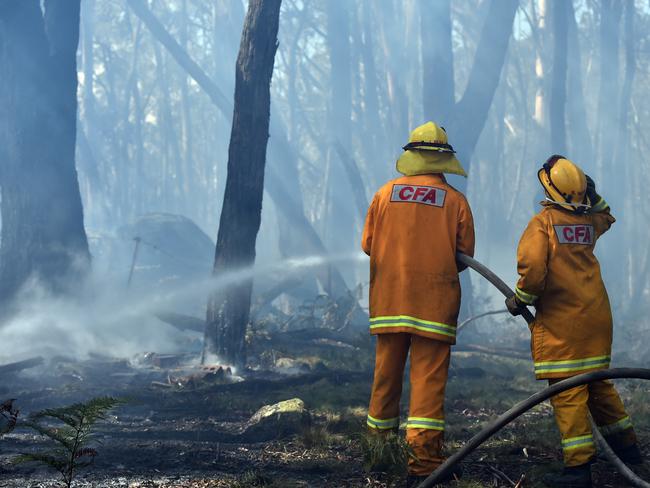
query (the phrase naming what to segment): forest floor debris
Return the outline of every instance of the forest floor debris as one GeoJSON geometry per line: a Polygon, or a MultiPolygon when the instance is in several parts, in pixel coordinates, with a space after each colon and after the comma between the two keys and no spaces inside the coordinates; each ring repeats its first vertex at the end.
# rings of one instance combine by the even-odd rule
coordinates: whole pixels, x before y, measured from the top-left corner
{"type": "MultiPolygon", "coordinates": [[[[249,345],[255,368],[238,376],[222,365],[200,366],[198,362],[156,361],[151,362],[94,357],[82,362],[58,357],[42,366],[10,375],[2,381],[3,398],[18,398],[14,406],[27,414],[40,409],[65,405],[105,395],[129,399],[129,403],[117,410],[98,426],[100,445],[94,465],[77,480],[76,487],[114,488],[325,487],[402,487],[403,479],[399,473],[368,472],[364,467],[364,425],[372,374],[373,342],[365,337],[340,339],[352,347],[336,347],[307,332],[296,335],[295,345],[287,334],[258,337],[249,345]],[[264,407],[295,398],[297,416],[288,431],[268,429],[263,434],[242,437],[255,413],[264,407]],[[170,385],[165,388],[153,386],[152,381],[170,385]],[[219,379],[209,378],[218,371],[219,379]]],[[[447,401],[447,450],[455,451],[490,420],[541,387],[534,381],[529,360],[496,356],[477,351],[456,351],[453,355],[447,401]]],[[[465,479],[453,486],[461,488],[492,486],[499,487],[541,487],[540,476],[550,468],[562,465],[559,441],[550,406],[544,403],[521,417],[473,453],[465,463],[465,479]]],[[[46,471],[10,463],[17,454],[37,449],[36,437],[20,427],[0,439],[0,488],[56,487],[56,478],[46,471]]],[[[633,381],[616,382],[633,416],[645,453],[650,449],[650,393],[647,386],[633,381]]],[[[622,479],[602,460],[593,467],[597,487],[624,487],[622,479]]],[[[278,420],[277,411],[267,407],[273,420],[278,420]]],[[[325,339],[337,341],[336,335],[327,333],[325,339]]],[[[650,473],[640,473],[648,480],[650,473]]]]}

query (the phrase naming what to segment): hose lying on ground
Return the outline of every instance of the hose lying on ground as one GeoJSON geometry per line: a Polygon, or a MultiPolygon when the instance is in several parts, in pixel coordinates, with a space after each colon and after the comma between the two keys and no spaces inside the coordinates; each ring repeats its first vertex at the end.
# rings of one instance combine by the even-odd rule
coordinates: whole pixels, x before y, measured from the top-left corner
{"type": "MultiPolygon", "coordinates": [[[[434,486],[438,480],[443,479],[452,471],[453,467],[503,427],[538,404],[559,393],[581,385],[600,380],[622,378],[630,378],[650,380],[650,369],[636,368],[617,368],[619,369],[603,370],[578,375],[559,382],[533,395],[526,400],[516,405],[489,424],[456,453],[449,458],[424,481],[417,488],[426,488],[434,486]]],[[[632,486],[643,488],[650,488],[650,484],[641,479],[629,469],[624,464],[607,444],[600,432],[594,429],[594,435],[608,460],[618,468],[620,472],[632,486]]],[[[471,257],[458,253],[457,260],[478,272],[495,286],[507,297],[511,296],[514,292],[497,276],[489,269],[471,257]]],[[[535,319],[527,308],[522,315],[529,324],[535,319]]]]}
{"type": "Polygon", "coordinates": [[[592,419],[591,421],[592,427],[592,432],[598,446],[609,462],[614,465],[624,478],[633,486],[639,488],[650,488],[650,484],[640,478],[620,459],[609,445],[592,419]]]}
{"type": "MultiPolygon", "coordinates": [[[[452,471],[453,467],[499,430],[538,404],[559,393],[587,383],[609,379],[624,378],[629,378],[650,380],[650,369],[636,368],[615,368],[617,369],[602,370],[578,375],[559,382],[535,394],[516,405],[487,425],[484,429],[469,440],[460,450],[450,457],[424,481],[417,488],[428,488],[433,486],[452,471]]],[[[632,473],[634,479],[626,478],[632,485],[646,488],[650,485],[642,480],[632,473]]],[[[614,455],[618,462],[612,463],[616,465],[622,462],[614,455]]]]}

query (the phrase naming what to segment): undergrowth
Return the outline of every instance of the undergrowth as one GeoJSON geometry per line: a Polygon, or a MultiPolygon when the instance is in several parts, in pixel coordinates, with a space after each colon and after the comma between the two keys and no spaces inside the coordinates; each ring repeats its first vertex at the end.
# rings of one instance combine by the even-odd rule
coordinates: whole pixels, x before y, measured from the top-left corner
{"type": "Polygon", "coordinates": [[[99,442],[94,439],[94,427],[97,422],[106,418],[108,412],[125,401],[110,397],[99,397],[84,403],[79,403],[64,407],[44,410],[31,415],[21,426],[34,430],[46,439],[39,452],[21,454],[13,461],[17,463],[34,462],[54,469],[60,473],[64,486],[70,488],[79,470],[92,464],[98,453],[95,447],[99,442]]]}
{"type": "Polygon", "coordinates": [[[370,432],[366,432],[359,435],[364,469],[370,472],[383,472],[389,474],[400,476],[404,474],[409,459],[414,457],[413,452],[406,442],[400,435],[390,432],[378,434],[370,432]]]}

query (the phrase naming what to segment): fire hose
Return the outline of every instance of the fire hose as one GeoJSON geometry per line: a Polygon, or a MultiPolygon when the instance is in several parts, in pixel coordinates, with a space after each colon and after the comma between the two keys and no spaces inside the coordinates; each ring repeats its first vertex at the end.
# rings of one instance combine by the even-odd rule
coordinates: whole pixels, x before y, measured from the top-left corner
{"type": "MultiPolygon", "coordinates": [[[[488,439],[508,424],[535,406],[557,394],[575,387],[596,381],[609,379],[628,378],[650,380],[650,369],[638,368],[615,368],[617,369],[602,370],[582,374],[563,380],[536,393],[525,400],[517,404],[490,423],[481,431],[471,438],[460,450],[450,457],[417,487],[426,488],[433,487],[437,482],[450,474],[453,468],[457,464],[488,439]]],[[[624,478],[634,487],[650,488],[650,484],[641,479],[626,466],[614,452],[592,422],[595,438],[608,461],[616,467],[624,478]]],[[[473,269],[489,281],[507,297],[511,296],[515,293],[497,276],[489,269],[471,257],[458,253],[457,260],[461,263],[473,269]]],[[[534,319],[530,311],[526,309],[523,316],[530,325],[534,319]]]]}

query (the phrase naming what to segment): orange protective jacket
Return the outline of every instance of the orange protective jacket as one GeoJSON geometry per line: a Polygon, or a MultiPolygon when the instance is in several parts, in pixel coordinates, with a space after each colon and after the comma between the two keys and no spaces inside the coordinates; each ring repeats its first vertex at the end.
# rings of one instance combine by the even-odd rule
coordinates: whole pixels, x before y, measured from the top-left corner
{"type": "Polygon", "coordinates": [[[608,212],[575,214],[552,205],[545,205],[543,209],[532,219],[521,237],[518,249],[518,272],[520,276],[516,291],[518,298],[528,304],[534,304],[536,308],[535,321],[531,327],[532,337],[531,346],[537,379],[569,377],[581,373],[609,367],[612,341],[612,318],[609,300],[600,272],[600,265],[594,254],[594,247],[598,238],[607,231],[615,220],[608,212]]]}
{"type": "Polygon", "coordinates": [[[372,334],[406,332],[454,344],[461,294],[457,263],[455,257],[457,250],[473,257],[475,241],[473,218],[468,202],[462,194],[449,185],[441,173],[401,177],[387,183],[376,194],[369,208],[362,238],[362,248],[370,257],[370,328],[372,334]]]}

